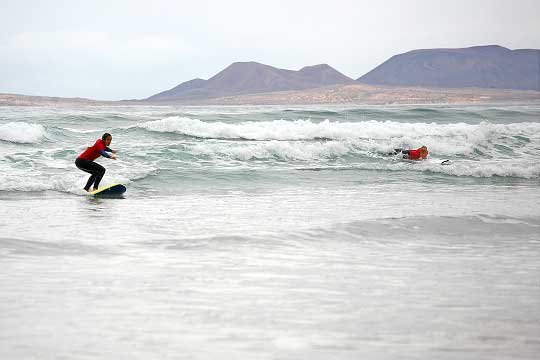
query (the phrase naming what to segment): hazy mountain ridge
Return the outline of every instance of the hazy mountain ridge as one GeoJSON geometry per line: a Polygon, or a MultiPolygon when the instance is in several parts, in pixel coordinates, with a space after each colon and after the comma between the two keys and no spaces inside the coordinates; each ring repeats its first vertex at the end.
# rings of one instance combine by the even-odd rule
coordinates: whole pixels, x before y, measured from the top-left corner
{"type": "Polygon", "coordinates": [[[197,79],[182,83],[171,89],[152,96],[146,99],[150,101],[191,100],[213,98],[246,94],[293,90],[299,90],[339,84],[351,84],[356,82],[326,64],[305,67],[297,71],[281,69],[255,62],[235,62],[208,80],[197,79]]]}
{"type": "Polygon", "coordinates": [[[540,50],[532,49],[524,49],[512,50],[496,45],[480,46],[467,48],[415,50],[394,56],[357,80],[363,83],[376,85],[413,86],[452,88],[464,88],[468,87],[506,89],[531,90],[540,91],[540,50]]]}

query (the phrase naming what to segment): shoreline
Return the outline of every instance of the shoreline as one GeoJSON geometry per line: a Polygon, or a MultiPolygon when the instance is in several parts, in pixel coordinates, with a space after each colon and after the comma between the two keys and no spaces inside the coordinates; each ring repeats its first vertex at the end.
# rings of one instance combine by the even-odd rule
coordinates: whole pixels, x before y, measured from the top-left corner
{"type": "Polygon", "coordinates": [[[293,105],[467,105],[497,103],[540,103],[540,91],[526,90],[465,88],[433,88],[376,86],[361,84],[334,86],[300,90],[238,95],[217,98],[186,101],[107,100],[97,100],[82,98],[70,98],[0,93],[0,106],[32,106],[55,107],[82,106],[206,106],[293,105]]]}

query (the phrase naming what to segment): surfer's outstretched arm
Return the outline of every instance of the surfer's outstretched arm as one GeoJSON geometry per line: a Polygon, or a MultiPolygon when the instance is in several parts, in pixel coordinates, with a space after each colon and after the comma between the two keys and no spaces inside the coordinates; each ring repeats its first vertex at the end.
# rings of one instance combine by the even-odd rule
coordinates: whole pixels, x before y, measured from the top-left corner
{"type": "MultiPolygon", "coordinates": [[[[106,149],[99,151],[100,155],[104,156],[102,157],[110,158],[114,160],[116,160],[115,150],[112,154],[112,155],[107,152],[106,151],[107,147],[106,149]]],[[[112,150],[111,151],[112,153],[112,150]]]]}

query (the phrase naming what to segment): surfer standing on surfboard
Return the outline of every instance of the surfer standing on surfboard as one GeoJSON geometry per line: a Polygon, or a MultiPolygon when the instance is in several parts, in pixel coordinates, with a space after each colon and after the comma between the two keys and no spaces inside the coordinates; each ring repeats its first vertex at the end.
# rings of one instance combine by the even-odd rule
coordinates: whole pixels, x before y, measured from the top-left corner
{"type": "Polygon", "coordinates": [[[415,149],[403,150],[405,149],[395,149],[393,153],[390,153],[390,155],[394,155],[403,154],[403,158],[405,159],[414,160],[418,160],[425,159],[428,155],[428,150],[426,146],[422,146],[421,148],[415,149]]]}
{"type": "Polygon", "coordinates": [[[116,160],[116,150],[113,150],[108,147],[112,141],[112,135],[108,133],[104,133],[102,138],[97,140],[93,146],[87,148],[84,152],[79,155],[75,161],[75,165],[81,170],[91,174],[91,175],[84,189],[85,191],[89,192],[92,185],[93,185],[93,190],[97,190],[100,182],[104,175],[106,170],[104,167],[93,161],[100,156],[102,156],[116,160]],[[108,154],[109,152],[113,154],[108,154]]]}

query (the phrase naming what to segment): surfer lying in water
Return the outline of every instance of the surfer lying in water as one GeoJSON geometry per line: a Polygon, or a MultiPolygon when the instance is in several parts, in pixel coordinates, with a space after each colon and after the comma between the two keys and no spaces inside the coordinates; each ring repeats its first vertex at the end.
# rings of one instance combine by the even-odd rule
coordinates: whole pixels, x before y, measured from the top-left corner
{"type": "Polygon", "coordinates": [[[428,150],[426,146],[422,146],[421,148],[415,149],[403,150],[405,149],[394,149],[394,152],[388,154],[390,155],[394,155],[403,154],[403,158],[405,159],[414,160],[418,160],[425,159],[428,155],[428,150]]]}
{"type": "Polygon", "coordinates": [[[104,175],[106,170],[104,167],[93,161],[100,156],[102,156],[116,160],[116,150],[113,150],[108,147],[112,141],[112,136],[108,133],[104,133],[102,138],[97,140],[93,146],[89,147],[82,153],[78,157],[75,161],[76,166],[81,170],[91,174],[91,175],[84,189],[85,191],[89,192],[92,185],[93,185],[93,190],[97,190],[100,182],[104,175]],[[108,154],[109,152],[113,154],[108,154]]]}

